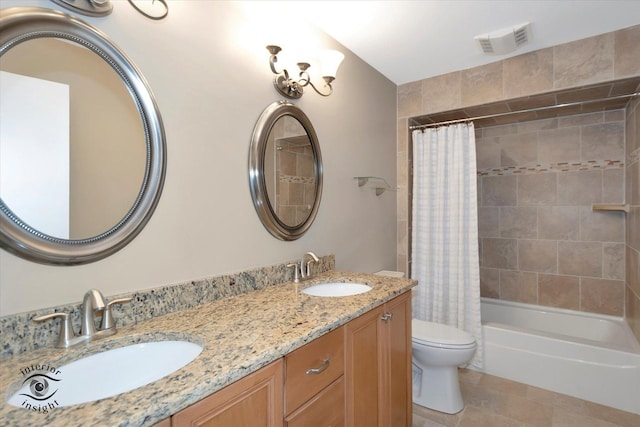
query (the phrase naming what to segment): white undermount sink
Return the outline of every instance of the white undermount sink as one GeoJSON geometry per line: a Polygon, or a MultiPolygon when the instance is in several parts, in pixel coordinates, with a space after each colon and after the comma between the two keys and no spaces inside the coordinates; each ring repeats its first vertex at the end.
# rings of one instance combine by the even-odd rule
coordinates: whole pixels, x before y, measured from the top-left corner
{"type": "Polygon", "coordinates": [[[57,372],[33,375],[29,373],[25,378],[23,386],[9,398],[8,403],[14,406],[27,408],[26,403],[36,407],[54,405],[49,408],[67,406],[94,401],[130,391],[153,382],[174,372],[191,362],[202,352],[202,346],[186,341],[158,341],[131,345],[102,352],[85,357],[55,369],[57,372]]]}
{"type": "Polygon", "coordinates": [[[373,288],[369,285],[358,283],[352,283],[349,282],[345,283],[325,283],[312,286],[301,290],[302,293],[313,296],[328,297],[340,297],[361,294],[369,291],[373,288]]]}

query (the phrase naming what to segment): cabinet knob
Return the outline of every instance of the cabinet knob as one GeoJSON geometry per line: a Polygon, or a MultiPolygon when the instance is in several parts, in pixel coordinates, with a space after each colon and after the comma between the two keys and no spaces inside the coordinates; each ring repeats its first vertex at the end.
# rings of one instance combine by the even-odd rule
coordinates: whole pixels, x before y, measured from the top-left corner
{"type": "Polygon", "coordinates": [[[388,312],[381,316],[381,320],[387,322],[392,319],[393,315],[391,312],[388,312]]]}
{"type": "Polygon", "coordinates": [[[307,375],[314,374],[318,374],[324,371],[329,367],[330,363],[330,358],[326,358],[321,366],[317,368],[312,368],[307,370],[306,373],[307,375]]]}

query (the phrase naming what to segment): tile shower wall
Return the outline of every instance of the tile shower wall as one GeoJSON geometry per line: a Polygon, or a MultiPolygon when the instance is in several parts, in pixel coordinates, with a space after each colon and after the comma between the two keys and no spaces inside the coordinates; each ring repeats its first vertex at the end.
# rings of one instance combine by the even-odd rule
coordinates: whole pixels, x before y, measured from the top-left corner
{"type": "Polygon", "coordinates": [[[625,186],[626,202],[631,205],[631,211],[626,217],[626,309],[625,316],[636,337],[640,340],[640,99],[637,99],[627,107],[626,126],[626,181],[625,186]]]}
{"type": "Polygon", "coordinates": [[[622,203],[624,195],[624,145],[625,117],[624,110],[620,110],[476,129],[476,142],[478,175],[481,296],[619,316],[623,315],[624,297],[625,222],[623,212],[592,212],[592,203],[622,203]]]}
{"type": "Polygon", "coordinates": [[[279,179],[276,183],[277,193],[276,212],[285,224],[295,225],[304,222],[308,217],[314,202],[315,194],[314,162],[313,151],[305,134],[302,144],[294,138],[279,140],[276,152],[276,175],[279,179]]]}
{"type": "Polygon", "coordinates": [[[276,122],[269,137],[273,139],[273,149],[275,174],[266,173],[266,175],[276,177],[275,182],[267,184],[267,191],[273,195],[271,185],[275,185],[275,197],[270,197],[277,202],[275,208],[278,216],[284,223],[292,226],[304,222],[310,214],[315,198],[315,179],[314,156],[309,139],[304,129],[297,120],[286,115],[284,118],[276,122]]]}

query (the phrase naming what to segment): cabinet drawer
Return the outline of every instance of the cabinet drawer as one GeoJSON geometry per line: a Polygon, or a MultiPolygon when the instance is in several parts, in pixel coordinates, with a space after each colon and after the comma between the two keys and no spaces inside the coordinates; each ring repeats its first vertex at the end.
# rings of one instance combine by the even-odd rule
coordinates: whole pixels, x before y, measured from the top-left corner
{"type": "Polygon", "coordinates": [[[285,357],[285,414],[289,414],[324,388],[341,376],[344,371],[344,328],[341,327],[315,340],[296,350],[285,357]]]}
{"type": "Polygon", "coordinates": [[[344,376],[340,378],[296,411],[285,420],[286,427],[344,427],[345,423],[345,393],[344,376]]]}

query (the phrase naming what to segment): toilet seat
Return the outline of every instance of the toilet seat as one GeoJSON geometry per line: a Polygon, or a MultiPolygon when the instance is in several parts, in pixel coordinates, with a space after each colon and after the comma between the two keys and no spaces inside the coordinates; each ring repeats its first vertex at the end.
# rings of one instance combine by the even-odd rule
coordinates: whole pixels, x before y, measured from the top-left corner
{"type": "Polygon", "coordinates": [[[412,341],[418,344],[434,347],[457,349],[464,349],[476,346],[476,342],[473,336],[467,332],[457,328],[450,326],[433,322],[429,322],[416,319],[412,319],[412,341]]]}

